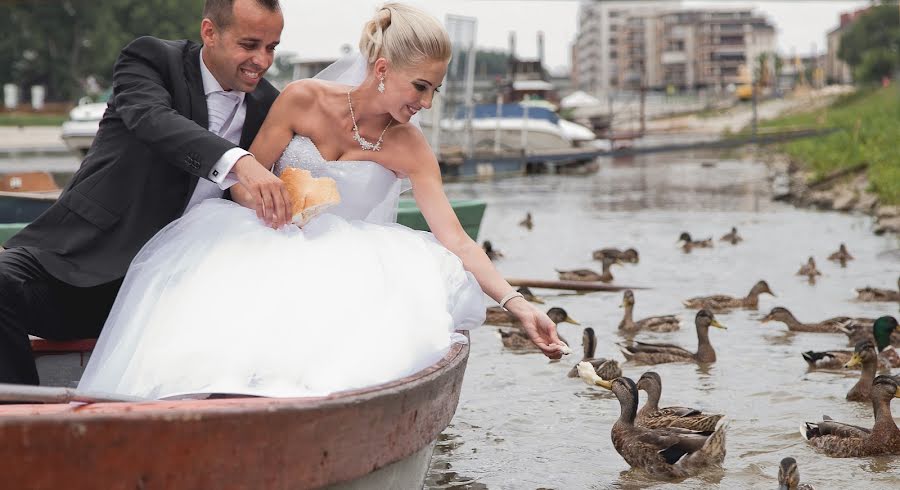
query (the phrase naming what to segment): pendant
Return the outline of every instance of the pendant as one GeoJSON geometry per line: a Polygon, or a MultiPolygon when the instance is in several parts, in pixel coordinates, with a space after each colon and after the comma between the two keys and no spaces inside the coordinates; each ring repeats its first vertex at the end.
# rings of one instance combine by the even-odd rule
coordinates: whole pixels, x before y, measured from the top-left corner
{"type": "Polygon", "coordinates": [[[354,129],[353,139],[358,142],[361,148],[366,151],[380,151],[381,147],[381,140],[373,144],[360,135],[358,130],[354,129]]]}

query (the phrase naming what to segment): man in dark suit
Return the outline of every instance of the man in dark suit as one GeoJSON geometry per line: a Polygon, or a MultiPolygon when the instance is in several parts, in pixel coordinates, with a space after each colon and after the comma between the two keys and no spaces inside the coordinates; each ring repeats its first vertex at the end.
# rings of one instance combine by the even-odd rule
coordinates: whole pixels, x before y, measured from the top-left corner
{"type": "Polygon", "coordinates": [[[281,182],[247,152],[278,92],[262,77],[271,65],[284,23],[278,0],[207,0],[201,25],[202,46],[189,41],[168,41],[142,36],[124,48],[113,69],[113,93],[92,146],[80,168],[54,205],[8,242],[0,255],[0,382],[34,384],[39,382],[27,334],[54,340],[98,337],[132,258],[154,234],[205,198],[222,197],[229,185],[238,182],[253,193],[257,214],[274,227],[290,221],[290,199],[281,182]]]}

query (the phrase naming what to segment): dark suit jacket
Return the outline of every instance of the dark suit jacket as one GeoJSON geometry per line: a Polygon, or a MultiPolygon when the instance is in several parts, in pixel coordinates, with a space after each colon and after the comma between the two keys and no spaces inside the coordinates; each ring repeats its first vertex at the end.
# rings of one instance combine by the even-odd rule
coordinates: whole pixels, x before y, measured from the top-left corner
{"type": "MultiPolygon", "coordinates": [[[[136,253],[160,229],[181,216],[200,178],[206,178],[219,158],[235,145],[207,131],[208,111],[201,76],[199,55],[201,46],[189,41],[169,41],[143,36],[124,48],[114,67],[113,93],[90,151],[56,203],[27,227],[4,244],[5,248],[23,247],[33,255],[49,273],[63,282],[80,287],[93,286],[122,278],[136,253]]],[[[266,80],[260,80],[256,90],[246,96],[247,111],[240,146],[248,149],[278,93],[266,80]]]]}

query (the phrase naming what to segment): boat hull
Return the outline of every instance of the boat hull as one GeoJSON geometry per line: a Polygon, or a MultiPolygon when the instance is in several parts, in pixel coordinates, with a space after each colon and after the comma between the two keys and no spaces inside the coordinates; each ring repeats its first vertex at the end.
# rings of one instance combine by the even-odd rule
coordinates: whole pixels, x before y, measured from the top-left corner
{"type": "Polygon", "coordinates": [[[39,216],[54,203],[59,195],[59,191],[49,192],[12,192],[0,191],[0,224],[25,223],[31,222],[39,216]]]}
{"type": "MultiPolygon", "coordinates": [[[[477,240],[480,229],[480,225],[486,208],[486,202],[479,200],[452,200],[451,205],[465,231],[473,240],[477,240]]],[[[428,224],[421,212],[412,199],[403,199],[399,203],[397,221],[398,223],[413,229],[425,231],[430,231],[428,224]]]]}
{"type": "Polygon", "coordinates": [[[457,405],[469,350],[467,345],[455,344],[440,362],[412,376],[380,386],[317,398],[289,399],[245,398],[137,403],[101,403],[79,407],[67,405],[0,405],[0,469],[6,488],[52,489],[117,489],[152,488],[181,489],[213,488],[220,489],[291,489],[332,487],[343,489],[372,488],[422,488],[434,441],[450,422],[457,405]]]}

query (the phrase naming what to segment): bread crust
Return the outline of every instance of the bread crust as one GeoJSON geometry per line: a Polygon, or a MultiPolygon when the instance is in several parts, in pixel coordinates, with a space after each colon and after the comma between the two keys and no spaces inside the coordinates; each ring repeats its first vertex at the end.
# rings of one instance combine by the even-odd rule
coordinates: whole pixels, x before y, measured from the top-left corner
{"type": "Polygon", "coordinates": [[[284,169],[280,177],[292,199],[292,222],[302,227],[324,210],[341,202],[340,196],[334,179],[327,177],[314,178],[308,170],[291,167],[284,169]]]}

